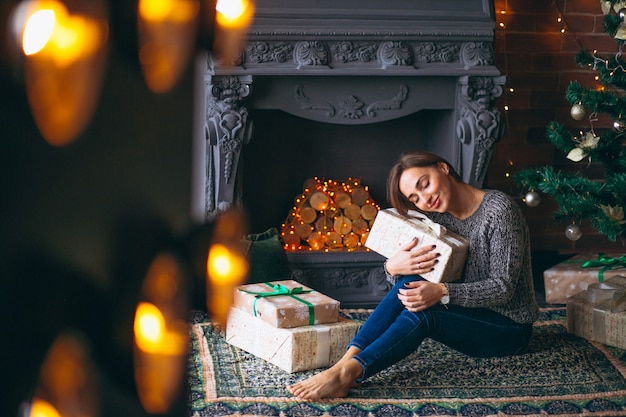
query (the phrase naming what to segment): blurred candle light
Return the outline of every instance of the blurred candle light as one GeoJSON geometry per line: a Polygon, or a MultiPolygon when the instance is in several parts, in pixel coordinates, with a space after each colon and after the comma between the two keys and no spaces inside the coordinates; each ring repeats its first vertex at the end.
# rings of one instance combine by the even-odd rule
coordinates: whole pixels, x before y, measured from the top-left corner
{"type": "Polygon", "coordinates": [[[208,251],[206,271],[207,275],[207,309],[218,325],[225,326],[228,312],[232,304],[234,288],[245,282],[250,268],[241,242],[245,234],[245,225],[243,214],[234,210],[221,214],[216,221],[213,239],[208,251]]]}
{"type": "Polygon", "coordinates": [[[214,51],[216,56],[223,65],[236,65],[239,56],[245,40],[245,32],[252,23],[255,12],[255,3],[251,0],[218,0],[215,7],[216,11],[215,17],[216,25],[215,32],[214,51]]]}
{"type": "Polygon", "coordinates": [[[15,38],[19,39],[24,56],[25,85],[30,106],[36,123],[41,133],[50,144],[57,146],[66,145],[78,136],[89,123],[93,115],[100,95],[103,79],[107,50],[108,33],[107,10],[102,0],[95,0],[87,2],[76,0],[33,0],[21,2],[12,16],[11,26],[15,29],[15,38]]]}
{"type": "Polygon", "coordinates": [[[245,28],[250,24],[254,13],[254,6],[249,0],[218,0],[216,6],[216,20],[218,24],[225,28],[245,28]]]}
{"type": "Polygon", "coordinates": [[[48,402],[44,400],[39,398],[35,398],[32,402],[30,408],[30,412],[29,417],[63,417],[59,413],[54,406],[53,406],[48,402]]]}
{"type": "Polygon", "coordinates": [[[100,401],[98,395],[98,387],[99,383],[87,344],[81,334],[67,331],[61,334],[56,338],[47,353],[41,368],[38,381],[29,408],[28,417],[70,417],[74,416],[89,417],[96,417],[100,415],[100,401]]]}
{"type": "Polygon", "coordinates": [[[172,89],[176,84],[186,69],[195,48],[199,21],[200,0],[138,0],[138,24],[139,60],[146,83],[152,92],[163,93],[172,89]]]}
{"type": "Polygon", "coordinates": [[[186,288],[182,270],[175,257],[167,253],[160,253],[155,258],[149,268],[142,287],[141,299],[136,308],[133,328],[135,345],[134,351],[135,377],[140,402],[146,411],[157,414],[167,413],[183,391],[186,358],[189,340],[187,318],[188,306],[186,288]]]}

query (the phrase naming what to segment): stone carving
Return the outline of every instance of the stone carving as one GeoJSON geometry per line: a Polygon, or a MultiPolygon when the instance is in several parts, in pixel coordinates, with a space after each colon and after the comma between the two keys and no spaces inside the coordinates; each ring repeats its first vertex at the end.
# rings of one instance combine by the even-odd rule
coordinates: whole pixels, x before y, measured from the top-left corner
{"type": "Polygon", "coordinates": [[[402,41],[389,41],[381,44],[378,51],[378,59],[383,69],[389,66],[404,66],[412,64],[412,58],[410,49],[407,43],[402,41]]]}
{"type": "MultiPolygon", "coordinates": [[[[494,57],[492,44],[488,42],[409,42],[402,41],[366,42],[343,41],[329,42],[318,40],[309,40],[296,42],[280,41],[275,42],[261,41],[252,41],[247,43],[243,51],[239,51],[235,59],[235,66],[242,66],[247,63],[259,65],[284,64],[293,61],[298,68],[309,66],[327,66],[332,63],[339,64],[346,64],[350,63],[364,65],[377,59],[383,69],[394,66],[411,66],[414,62],[425,63],[441,62],[446,63],[460,62],[466,67],[493,65],[494,57]]],[[[215,68],[222,63],[215,59],[209,63],[209,68],[215,68]]]]}
{"type": "Polygon", "coordinates": [[[320,104],[315,103],[305,94],[304,90],[304,86],[300,84],[301,85],[296,86],[295,93],[295,97],[296,101],[300,104],[301,109],[306,110],[317,110],[326,112],[327,117],[332,118],[335,114],[335,107],[328,103],[320,104]]]}
{"type": "Polygon", "coordinates": [[[327,65],[329,60],[325,42],[320,41],[305,41],[296,43],[294,54],[294,60],[299,68],[303,66],[310,66],[327,65]]]}
{"type": "Polygon", "coordinates": [[[458,139],[468,148],[473,157],[472,166],[469,172],[464,171],[464,180],[482,184],[495,143],[501,138],[503,131],[503,126],[500,119],[500,112],[493,106],[495,98],[501,95],[505,77],[472,77],[464,76],[459,79],[461,86],[459,97],[460,118],[457,122],[456,131],[458,139]],[[466,174],[470,178],[465,178],[466,174]]]}
{"type": "Polygon", "coordinates": [[[361,118],[364,114],[362,110],[364,103],[359,100],[354,96],[349,96],[339,103],[339,107],[340,109],[339,113],[342,117],[350,119],[357,119],[361,118]]]}
{"type": "Polygon", "coordinates": [[[396,110],[401,108],[403,102],[407,99],[408,95],[408,86],[401,84],[399,93],[396,96],[389,100],[381,101],[377,101],[373,103],[368,106],[366,112],[369,117],[376,117],[376,110],[396,110]]]}
{"type": "Polygon", "coordinates": [[[251,77],[221,76],[223,77],[212,77],[208,89],[205,130],[206,134],[206,159],[207,163],[205,207],[207,220],[211,220],[217,213],[228,209],[235,200],[234,193],[235,189],[234,178],[237,168],[242,146],[249,142],[251,135],[252,123],[248,121],[248,112],[246,108],[241,106],[241,100],[250,94],[251,77]]]}
{"type": "Polygon", "coordinates": [[[284,63],[292,59],[294,48],[292,44],[285,42],[280,42],[273,44],[266,42],[253,42],[247,45],[245,49],[246,53],[247,61],[251,63],[267,63],[269,62],[284,63]]]}
{"type": "Polygon", "coordinates": [[[433,42],[424,42],[416,45],[414,51],[415,57],[417,61],[425,63],[436,62],[440,62],[449,63],[459,61],[459,55],[460,45],[456,43],[445,43],[441,44],[433,42]]]}
{"type": "Polygon", "coordinates": [[[329,266],[316,264],[291,264],[292,278],[298,282],[309,287],[319,289],[329,296],[340,301],[343,307],[351,307],[355,302],[361,306],[366,305],[375,306],[386,294],[392,287],[391,283],[387,280],[380,263],[367,263],[357,267],[348,266],[344,263],[336,263],[329,266]]]}
{"type": "Polygon", "coordinates": [[[363,62],[363,63],[372,61],[376,59],[377,45],[379,44],[372,42],[363,42],[363,43],[347,41],[335,42],[331,47],[331,52],[332,50],[334,60],[341,63],[352,62],[363,62]]]}
{"type": "MultiPolygon", "coordinates": [[[[359,119],[364,116],[376,117],[376,111],[381,110],[397,110],[401,108],[402,104],[408,97],[408,87],[405,85],[400,85],[398,94],[391,99],[376,101],[367,106],[365,113],[363,110],[365,104],[353,95],[348,96],[342,101],[338,103],[339,115],[344,118],[351,119],[359,119]]],[[[329,103],[314,103],[312,99],[308,97],[304,91],[304,86],[301,84],[295,88],[295,98],[300,104],[301,109],[306,110],[325,111],[328,118],[334,117],[335,113],[335,106],[329,103]]]]}
{"type": "Polygon", "coordinates": [[[353,288],[358,288],[368,286],[369,282],[368,278],[369,274],[369,270],[365,269],[347,268],[335,268],[337,269],[325,270],[320,274],[324,281],[327,287],[335,288],[336,289],[348,287],[353,288]]]}
{"type": "Polygon", "coordinates": [[[493,65],[493,52],[491,43],[483,42],[469,42],[463,44],[461,51],[461,62],[467,67],[476,66],[493,65]]]}

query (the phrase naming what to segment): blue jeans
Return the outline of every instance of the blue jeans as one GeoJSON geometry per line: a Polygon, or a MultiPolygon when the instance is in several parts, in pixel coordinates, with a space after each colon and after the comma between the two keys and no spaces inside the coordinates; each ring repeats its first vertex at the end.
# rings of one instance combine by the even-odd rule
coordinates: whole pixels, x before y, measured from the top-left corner
{"type": "Polygon", "coordinates": [[[401,360],[416,350],[425,338],[431,338],[469,356],[483,357],[507,356],[522,353],[528,345],[532,331],[532,324],[521,324],[491,310],[482,308],[470,308],[451,304],[446,307],[440,303],[420,312],[409,312],[397,297],[398,290],[404,287],[406,282],[424,279],[417,275],[401,277],[393,288],[382,300],[348,346],[353,346],[361,350],[354,358],[363,368],[363,374],[356,382],[360,382],[401,360]]]}

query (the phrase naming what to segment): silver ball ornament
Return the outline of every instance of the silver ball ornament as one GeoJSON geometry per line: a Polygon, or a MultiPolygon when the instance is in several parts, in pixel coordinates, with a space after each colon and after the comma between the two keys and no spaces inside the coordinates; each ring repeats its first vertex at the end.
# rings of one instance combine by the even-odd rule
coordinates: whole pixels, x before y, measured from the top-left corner
{"type": "Polygon", "coordinates": [[[575,224],[571,224],[567,226],[565,230],[565,234],[568,239],[572,241],[576,241],[582,237],[582,232],[579,226],[575,224]]]}
{"type": "Polygon", "coordinates": [[[532,207],[536,207],[540,204],[541,200],[541,198],[540,194],[534,191],[529,191],[525,196],[525,202],[527,206],[532,207]]]}
{"type": "Polygon", "coordinates": [[[621,119],[616,119],[613,123],[613,128],[619,133],[624,132],[626,129],[626,122],[625,120],[620,118],[621,119]]]}
{"type": "Polygon", "coordinates": [[[582,120],[586,114],[586,110],[582,104],[578,103],[573,105],[570,112],[571,116],[574,120],[582,120]]]}
{"type": "Polygon", "coordinates": [[[626,20],[626,8],[621,8],[617,13],[618,16],[623,22],[625,18],[626,20]]]}

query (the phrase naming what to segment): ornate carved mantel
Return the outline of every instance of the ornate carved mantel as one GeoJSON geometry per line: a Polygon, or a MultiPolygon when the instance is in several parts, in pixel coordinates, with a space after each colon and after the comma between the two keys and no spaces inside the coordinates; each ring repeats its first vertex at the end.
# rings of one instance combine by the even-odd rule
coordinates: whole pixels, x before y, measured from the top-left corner
{"type": "Polygon", "coordinates": [[[254,136],[253,121],[249,117],[249,109],[279,109],[306,119],[343,125],[374,123],[398,118],[426,109],[451,109],[454,113],[454,138],[447,138],[456,151],[449,159],[468,182],[482,187],[494,146],[502,135],[502,121],[493,101],[501,94],[505,79],[494,66],[493,40],[495,20],[492,0],[467,0],[455,2],[412,1],[410,10],[402,0],[376,0],[344,1],[340,10],[331,1],[317,1],[314,7],[302,0],[273,0],[259,3],[254,24],[234,66],[224,67],[210,55],[202,60],[201,76],[203,84],[195,145],[194,192],[194,215],[201,220],[208,220],[240,201],[239,161],[242,150],[254,136]]]}

